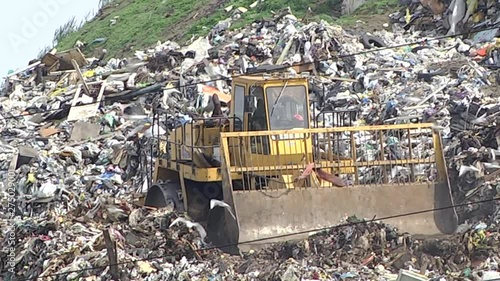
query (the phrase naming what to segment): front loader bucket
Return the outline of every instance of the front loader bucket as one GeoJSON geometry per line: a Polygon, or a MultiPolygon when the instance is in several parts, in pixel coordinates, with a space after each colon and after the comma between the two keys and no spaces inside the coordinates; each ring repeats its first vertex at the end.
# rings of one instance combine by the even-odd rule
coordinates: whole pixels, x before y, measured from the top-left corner
{"type": "MultiPolygon", "coordinates": [[[[349,164],[341,161],[314,159],[315,169],[307,178],[304,185],[293,179],[304,172],[306,165],[276,165],[273,169],[263,166],[251,167],[245,164],[245,159],[233,159],[225,156],[222,167],[224,200],[234,209],[236,220],[226,210],[224,229],[231,239],[225,242],[238,242],[241,249],[249,249],[243,245],[260,244],[302,238],[311,232],[340,224],[346,216],[355,216],[359,218],[381,220],[403,232],[418,235],[451,234],[456,230],[458,223],[457,215],[454,209],[441,142],[439,134],[430,130],[430,124],[412,124],[408,125],[376,126],[364,128],[377,136],[386,135],[395,130],[401,134],[398,139],[409,139],[408,134],[415,134],[412,130],[419,130],[418,135],[428,138],[408,146],[414,152],[404,159],[391,159],[390,153],[385,154],[389,147],[381,143],[378,156],[367,160],[359,156],[362,151],[350,151],[357,154],[349,164]],[[254,184],[237,191],[231,178],[237,172],[243,173],[243,181],[251,181],[248,171],[252,172],[253,178],[269,178],[265,188],[259,188],[254,184]],[[351,178],[354,183],[343,187],[337,187],[322,180],[318,181],[317,170],[327,171],[331,174],[336,174],[346,182],[351,178]],[[378,176],[385,178],[385,182],[366,182],[368,172],[363,167],[367,167],[378,176]],[[424,143],[433,147],[424,154],[416,152],[424,143]],[[356,172],[350,175],[343,175],[334,171],[348,171],[347,164],[356,172]],[[405,177],[395,172],[394,167],[408,172],[405,177]],[[428,177],[425,181],[422,177],[422,169],[428,177]],[[282,187],[271,182],[282,182],[282,187]],[[425,133],[419,132],[425,129],[429,129],[425,133]]],[[[329,128],[327,129],[309,129],[306,134],[316,134],[347,135],[347,139],[355,140],[354,134],[359,133],[363,128],[329,128]],[[339,132],[344,129],[351,132],[339,132]]],[[[224,133],[221,146],[229,145],[232,133],[224,133]]],[[[226,147],[225,154],[229,153],[230,149],[226,147]]],[[[241,140],[242,132],[237,135],[241,140]]]]}
{"type": "Polygon", "coordinates": [[[407,186],[378,186],[370,187],[360,186],[344,188],[302,189],[293,190],[287,193],[280,191],[258,192],[237,192],[233,195],[239,228],[238,243],[285,235],[291,235],[267,241],[256,241],[260,243],[273,242],[293,238],[293,234],[306,232],[339,224],[346,215],[355,215],[359,218],[376,219],[384,219],[384,222],[396,227],[401,231],[413,234],[429,234],[454,233],[457,225],[456,215],[452,209],[419,213],[420,211],[448,207],[452,204],[448,192],[448,186],[444,184],[426,185],[415,184],[407,186]],[[410,213],[418,213],[412,215],[398,216],[410,213]]]}

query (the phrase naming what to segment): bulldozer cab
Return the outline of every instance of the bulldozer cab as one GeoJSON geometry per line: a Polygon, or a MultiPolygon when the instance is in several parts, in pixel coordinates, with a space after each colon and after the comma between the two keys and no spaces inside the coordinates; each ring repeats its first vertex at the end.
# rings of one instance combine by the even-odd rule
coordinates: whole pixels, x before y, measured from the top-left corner
{"type": "Polygon", "coordinates": [[[233,131],[256,131],[279,130],[300,129],[309,128],[309,103],[307,89],[307,79],[303,78],[292,78],[285,80],[281,78],[268,78],[260,76],[241,76],[234,79],[234,84],[233,115],[240,117],[244,122],[243,126],[235,126],[233,131]]]}
{"type": "MultiPolygon", "coordinates": [[[[310,128],[310,117],[308,91],[308,80],[304,77],[293,77],[249,75],[235,78],[233,84],[234,97],[232,101],[231,114],[236,117],[233,121],[242,120],[242,124],[233,124],[233,132],[244,132],[290,130],[291,134],[277,135],[258,135],[247,138],[245,142],[240,144],[245,149],[236,153],[232,153],[232,158],[248,166],[261,166],[267,163],[274,163],[283,165],[312,159],[312,134],[295,136],[292,131],[310,128]]],[[[273,173],[269,173],[265,176],[277,177],[279,175],[267,175],[273,173]]],[[[252,181],[252,185],[256,184],[252,181]]]]}
{"type": "Polygon", "coordinates": [[[455,232],[458,220],[453,205],[440,134],[432,129],[433,124],[401,124],[395,125],[319,128],[313,125],[310,109],[307,77],[286,77],[278,75],[246,75],[233,78],[230,106],[230,116],[224,117],[229,122],[216,122],[219,127],[207,126],[205,121],[194,119],[166,136],[164,141],[171,157],[167,159],[157,158],[154,179],[167,179],[172,183],[157,185],[148,191],[145,205],[160,207],[175,194],[181,194],[174,202],[206,227],[211,241],[216,245],[238,243],[240,249],[246,249],[248,244],[265,243],[290,239],[295,234],[338,224],[347,216],[355,215],[363,218],[390,217],[387,222],[403,231],[415,234],[438,234],[455,232]],[[212,199],[223,201],[229,208],[213,207],[212,199]],[[405,213],[414,213],[406,216],[397,216],[405,213]],[[187,151],[187,158],[182,156],[187,151]]]}

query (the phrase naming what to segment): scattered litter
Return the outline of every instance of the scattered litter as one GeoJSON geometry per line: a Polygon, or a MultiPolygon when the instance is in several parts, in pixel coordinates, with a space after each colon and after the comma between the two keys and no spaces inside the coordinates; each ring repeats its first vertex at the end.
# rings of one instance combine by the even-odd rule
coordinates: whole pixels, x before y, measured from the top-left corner
{"type": "MultiPolygon", "coordinates": [[[[500,159],[498,120],[500,113],[499,77],[494,66],[500,66],[499,43],[493,33],[483,33],[471,40],[452,38],[414,46],[409,44],[423,38],[420,32],[404,33],[401,28],[357,36],[325,21],[302,23],[287,9],[274,13],[274,17],[234,31],[228,31],[234,16],[245,16],[247,7],[224,7],[230,17],[214,26],[206,38],[199,38],[186,47],[170,41],[159,43],[150,49],[136,52],[132,59],[105,58],[107,51],[98,59],[86,59],[78,48],[60,52],[53,50],[38,61],[8,75],[0,96],[0,172],[2,248],[11,247],[7,224],[15,234],[15,275],[20,278],[38,277],[44,280],[104,280],[115,273],[102,266],[110,263],[103,233],[106,229],[116,247],[119,270],[126,280],[275,280],[449,280],[456,277],[465,280],[498,280],[500,210],[498,202],[476,205],[468,203],[497,197],[500,191],[500,159]],[[347,122],[355,126],[425,122],[433,122],[443,138],[453,196],[456,204],[469,204],[457,209],[461,224],[456,234],[445,238],[419,239],[381,223],[369,223],[344,226],[311,236],[306,240],[274,244],[264,249],[232,256],[215,249],[205,250],[210,244],[203,226],[168,208],[155,210],[142,207],[134,195],[150,184],[151,147],[157,144],[155,138],[200,117],[227,113],[231,90],[229,80],[231,76],[272,68],[276,65],[296,65],[288,71],[309,74],[314,125],[324,127],[345,126],[344,120],[317,113],[331,109],[356,111],[347,122]],[[408,46],[349,56],[370,49],[407,43],[408,46]],[[168,118],[154,123],[153,108],[168,111],[168,118]],[[16,210],[6,211],[10,199],[16,202],[16,210]],[[79,273],[72,272],[90,267],[97,268],[79,273]],[[8,187],[15,190],[14,198],[8,187]]],[[[431,1],[420,1],[428,10],[411,9],[409,21],[404,13],[391,16],[404,25],[416,25],[426,16],[442,13],[446,8],[431,1]]],[[[387,149],[397,157],[399,146],[410,145],[416,152],[426,154],[425,145],[387,136],[387,149]]],[[[449,20],[446,32],[457,33],[463,26],[457,16],[444,14],[442,26],[449,20]]],[[[455,9],[467,13],[475,24],[479,11],[461,0],[454,0],[455,9]]],[[[368,139],[358,138],[368,158],[379,153],[368,139]]],[[[10,280],[7,253],[1,253],[3,279],[10,280]]],[[[234,216],[229,205],[214,199],[209,208],[225,208],[234,216]]],[[[363,180],[373,180],[376,172],[367,170],[363,180]]],[[[405,171],[395,166],[391,172],[396,177],[405,171]]],[[[347,185],[340,179],[334,178],[337,186],[347,185]]],[[[252,9],[260,5],[257,1],[248,7],[252,9]]],[[[430,176],[423,167],[420,175],[430,176]]],[[[111,24],[121,24],[116,17],[111,24]]]]}

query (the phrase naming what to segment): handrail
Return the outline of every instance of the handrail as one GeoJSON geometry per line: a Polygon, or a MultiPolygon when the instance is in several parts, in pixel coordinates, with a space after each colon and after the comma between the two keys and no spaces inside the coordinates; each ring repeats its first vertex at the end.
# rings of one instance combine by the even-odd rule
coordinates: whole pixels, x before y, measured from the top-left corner
{"type": "MultiPolygon", "coordinates": [[[[435,155],[440,149],[436,139],[440,134],[433,129],[434,123],[425,123],[415,124],[408,124],[300,129],[269,131],[231,132],[221,132],[221,142],[230,156],[226,166],[229,173],[242,173],[244,185],[253,184],[247,177],[257,177],[259,182],[279,180],[284,184],[274,184],[272,188],[280,186],[290,188],[293,181],[306,169],[320,169],[321,176],[325,177],[329,175],[343,178],[347,182],[354,184],[370,185],[375,183],[395,183],[435,182],[439,176],[441,167],[436,167],[438,159],[435,155]],[[288,135],[295,136],[301,135],[303,140],[298,140],[287,138],[274,141],[268,144],[252,142],[252,138],[267,139],[271,136],[288,135]],[[227,148],[231,144],[236,144],[236,150],[227,148]],[[269,145],[269,151],[264,149],[264,145],[269,145]]],[[[325,186],[324,181],[314,186],[325,186]]],[[[314,176],[308,180],[314,180],[314,176]]]]}
{"type": "Polygon", "coordinates": [[[412,129],[431,129],[435,125],[432,123],[413,123],[409,124],[380,125],[367,126],[345,127],[319,128],[301,129],[280,130],[268,131],[258,131],[236,132],[222,132],[220,137],[229,137],[252,136],[263,136],[293,134],[320,133],[352,132],[363,131],[389,130],[412,129]]]}

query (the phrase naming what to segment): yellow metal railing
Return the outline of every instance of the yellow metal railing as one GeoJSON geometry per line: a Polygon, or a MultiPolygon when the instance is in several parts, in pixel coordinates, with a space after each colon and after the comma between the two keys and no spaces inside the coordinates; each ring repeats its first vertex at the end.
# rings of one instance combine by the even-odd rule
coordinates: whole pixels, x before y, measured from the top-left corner
{"type": "Polygon", "coordinates": [[[218,162],[220,162],[220,154],[219,150],[220,146],[220,132],[229,131],[229,120],[236,120],[236,118],[220,117],[212,117],[210,118],[195,118],[183,124],[168,134],[159,137],[159,149],[158,154],[160,158],[190,165],[197,168],[202,168],[219,167],[218,162]],[[216,161],[209,161],[211,159],[216,161]]]}
{"type": "MultiPolygon", "coordinates": [[[[248,190],[259,189],[301,188],[361,185],[409,184],[416,183],[435,183],[438,179],[438,171],[443,171],[444,167],[437,167],[436,162],[436,155],[442,155],[439,133],[433,131],[432,124],[411,124],[353,127],[324,128],[274,131],[244,132],[221,132],[221,149],[226,153],[225,158],[227,162],[224,166],[228,173],[241,173],[243,179],[236,189],[248,190]]],[[[445,165],[443,161],[437,161],[441,166],[445,165]]]]}

